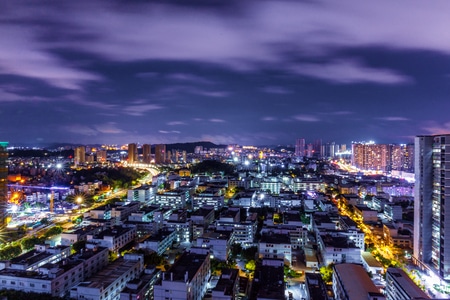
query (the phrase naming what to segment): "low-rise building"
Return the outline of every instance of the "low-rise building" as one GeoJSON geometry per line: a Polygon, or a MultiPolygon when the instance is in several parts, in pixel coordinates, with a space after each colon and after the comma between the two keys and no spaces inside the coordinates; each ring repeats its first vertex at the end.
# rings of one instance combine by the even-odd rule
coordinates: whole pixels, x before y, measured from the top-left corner
{"type": "Polygon", "coordinates": [[[127,253],[124,257],[120,257],[92,276],[86,281],[82,282],[75,286],[70,291],[70,297],[79,300],[97,300],[99,299],[110,300],[119,298],[122,290],[126,287],[127,283],[139,277],[144,269],[144,259],[142,254],[131,254],[127,253]]]}
{"type": "Polygon", "coordinates": [[[272,234],[268,234],[262,235],[261,239],[259,243],[259,255],[264,259],[270,258],[277,259],[284,259],[287,263],[291,264],[292,260],[292,252],[291,241],[289,236],[284,234],[272,234]]]}
{"type": "Polygon", "coordinates": [[[370,300],[385,300],[386,298],[374,284],[364,269],[361,265],[343,263],[345,264],[340,264],[334,265],[334,270],[332,278],[334,295],[336,300],[359,300],[363,299],[370,300]]]}
{"type": "Polygon", "coordinates": [[[118,250],[134,240],[136,237],[136,227],[128,227],[128,228],[120,226],[115,226],[115,227],[103,230],[102,232],[95,234],[91,234],[87,236],[87,240],[89,243],[96,244],[103,247],[107,247],[110,251],[117,252],[118,250]]]}
{"type": "Polygon", "coordinates": [[[167,271],[163,273],[160,279],[154,284],[154,300],[164,300],[168,299],[177,300],[191,300],[202,299],[206,292],[208,280],[211,274],[210,271],[210,253],[205,249],[201,249],[191,248],[191,252],[184,252],[180,257],[167,271]]]}
{"type": "Polygon", "coordinates": [[[212,298],[215,300],[233,300],[237,299],[239,292],[239,269],[223,269],[220,277],[218,282],[214,289],[212,289],[212,298]]]}
{"type": "Polygon", "coordinates": [[[430,299],[428,295],[419,288],[409,277],[402,269],[398,268],[388,268],[386,272],[386,300],[402,300],[425,299],[430,299]]]}
{"type": "Polygon", "coordinates": [[[143,241],[139,243],[139,249],[144,249],[151,250],[155,252],[159,255],[163,255],[166,250],[171,247],[172,243],[176,240],[176,232],[172,230],[164,229],[158,231],[158,233],[147,238],[143,241]]]}

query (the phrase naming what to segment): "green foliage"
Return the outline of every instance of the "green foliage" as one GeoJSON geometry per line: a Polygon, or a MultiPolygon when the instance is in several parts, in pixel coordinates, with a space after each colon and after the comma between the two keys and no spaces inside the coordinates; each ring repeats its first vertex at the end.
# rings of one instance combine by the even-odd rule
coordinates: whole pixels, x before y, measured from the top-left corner
{"type": "Polygon", "coordinates": [[[22,253],[22,249],[20,245],[15,245],[11,246],[8,246],[0,250],[0,260],[8,260],[13,258],[21,254],[22,253]]]}
{"type": "Polygon", "coordinates": [[[331,264],[327,266],[322,266],[319,270],[320,273],[324,282],[328,283],[332,281],[333,267],[333,265],[331,264]]]}
{"type": "Polygon", "coordinates": [[[241,255],[243,259],[248,261],[249,260],[254,260],[255,258],[255,256],[258,251],[258,247],[257,246],[253,246],[242,250],[242,254],[241,255]]]}
{"type": "Polygon", "coordinates": [[[224,269],[229,268],[234,268],[235,266],[235,262],[233,261],[228,261],[230,262],[223,261],[216,259],[211,259],[211,263],[210,261],[211,267],[211,271],[212,273],[217,275],[218,274],[224,269]]]}
{"type": "Polygon", "coordinates": [[[241,245],[242,244],[237,243],[233,243],[235,244],[231,245],[231,254],[233,257],[237,257],[241,253],[243,249],[241,245]]]}
{"type": "Polygon", "coordinates": [[[44,238],[48,238],[59,234],[62,233],[63,230],[62,227],[58,226],[54,226],[46,231],[43,235],[44,238]]]}
{"type": "Polygon", "coordinates": [[[302,274],[301,272],[297,272],[289,267],[288,265],[284,265],[284,276],[290,278],[299,278],[302,274]]]}
{"type": "Polygon", "coordinates": [[[75,242],[72,246],[72,250],[76,252],[76,253],[80,253],[82,249],[84,249],[86,245],[86,241],[79,241],[75,242]]]}
{"type": "Polygon", "coordinates": [[[104,184],[109,185],[114,188],[125,188],[125,185],[128,186],[133,182],[143,177],[147,174],[145,171],[139,171],[132,168],[118,167],[120,168],[110,168],[94,167],[96,168],[78,170],[74,175],[74,181],[77,185],[82,182],[92,182],[96,180],[100,180],[104,184]]]}
{"type": "Polygon", "coordinates": [[[29,237],[31,238],[26,238],[22,239],[21,243],[21,247],[24,251],[32,249],[36,244],[40,244],[43,242],[41,238],[33,237],[29,237]]]}
{"type": "Polygon", "coordinates": [[[232,165],[227,163],[223,163],[215,160],[206,160],[204,161],[199,163],[193,166],[191,170],[193,174],[206,173],[210,173],[208,174],[217,173],[222,173],[225,175],[233,175],[235,172],[235,167],[232,165]]]}
{"type": "Polygon", "coordinates": [[[254,272],[256,268],[256,264],[255,260],[250,260],[245,264],[245,268],[250,271],[253,272],[254,272]]]}

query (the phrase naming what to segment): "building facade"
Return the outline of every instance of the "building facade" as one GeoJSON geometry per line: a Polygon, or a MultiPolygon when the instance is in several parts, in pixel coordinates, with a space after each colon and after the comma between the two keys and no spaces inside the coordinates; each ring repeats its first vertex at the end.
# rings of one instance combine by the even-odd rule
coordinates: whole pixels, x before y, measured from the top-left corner
{"type": "Polygon", "coordinates": [[[450,242],[448,238],[450,235],[450,171],[450,135],[434,135],[432,136],[417,136],[415,139],[415,164],[414,227],[414,258],[428,266],[440,276],[443,280],[450,280],[450,242]]]}

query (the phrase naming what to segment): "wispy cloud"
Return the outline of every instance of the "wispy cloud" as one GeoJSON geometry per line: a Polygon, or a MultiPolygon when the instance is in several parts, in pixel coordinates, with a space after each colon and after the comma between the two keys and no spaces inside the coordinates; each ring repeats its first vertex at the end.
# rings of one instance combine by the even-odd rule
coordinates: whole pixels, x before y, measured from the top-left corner
{"type": "Polygon", "coordinates": [[[170,134],[172,133],[179,134],[182,132],[178,131],[173,130],[173,131],[160,130],[157,132],[164,134],[170,134]]]}
{"type": "Polygon", "coordinates": [[[211,122],[216,123],[221,123],[226,122],[225,120],[216,118],[212,118],[208,120],[211,122]]]}
{"type": "Polygon", "coordinates": [[[280,94],[278,95],[290,94],[294,92],[284,87],[278,86],[268,86],[261,89],[261,90],[266,93],[273,94],[280,94]]]}
{"type": "Polygon", "coordinates": [[[100,133],[105,134],[120,134],[125,133],[125,131],[117,127],[117,123],[113,122],[109,122],[104,124],[99,124],[94,126],[96,130],[100,133]]]}
{"type": "Polygon", "coordinates": [[[164,108],[163,106],[155,104],[143,104],[141,105],[132,105],[128,106],[123,109],[126,114],[133,116],[142,116],[149,112],[150,111],[162,109],[164,108]]]}
{"type": "Polygon", "coordinates": [[[173,121],[166,123],[167,125],[172,126],[181,125],[185,125],[186,123],[182,121],[173,121]]]}
{"type": "Polygon", "coordinates": [[[313,115],[309,115],[301,114],[293,117],[294,120],[305,122],[319,122],[320,120],[320,119],[313,115]]]}
{"type": "Polygon", "coordinates": [[[410,120],[409,118],[397,116],[390,116],[386,117],[380,117],[376,119],[378,119],[386,121],[391,121],[395,122],[400,121],[406,121],[410,120]]]}
{"type": "Polygon", "coordinates": [[[276,117],[266,116],[268,117],[264,117],[260,120],[267,121],[274,121],[278,119],[276,117]]]}
{"type": "Polygon", "coordinates": [[[292,71],[298,74],[313,77],[327,81],[340,84],[362,83],[367,82],[367,83],[390,84],[403,84],[412,82],[412,79],[393,70],[380,68],[372,68],[364,65],[360,62],[355,60],[349,60],[341,59],[330,62],[319,64],[305,63],[292,67],[292,71]]]}
{"type": "Polygon", "coordinates": [[[177,81],[193,83],[200,84],[212,84],[215,82],[211,80],[204,77],[193,74],[183,73],[174,73],[166,76],[166,78],[177,81]]]}

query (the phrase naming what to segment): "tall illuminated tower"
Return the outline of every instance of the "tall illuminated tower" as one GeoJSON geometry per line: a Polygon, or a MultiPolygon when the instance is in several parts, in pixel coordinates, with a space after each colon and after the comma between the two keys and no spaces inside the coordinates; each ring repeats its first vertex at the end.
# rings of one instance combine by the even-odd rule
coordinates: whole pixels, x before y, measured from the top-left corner
{"type": "Polygon", "coordinates": [[[414,207],[414,258],[427,265],[444,280],[450,280],[450,164],[450,134],[446,135],[420,136],[415,137],[415,184],[414,207]]]}
{"type": "Polygon", "coordinates": [[[75,166],[77,166],[81,164],[85,164],[86,162],[86,147],[82,146],[75,148],[74,155],[74,162],[75,166]]]}
{"type": "Polygon", "coordinates": [[[166,145],[164,144],[159,144],[155,146],[155,163],[158,164],[165,163],[166,161],[166,145]]]}
{"type": "Polygon", "coordinates": [[[306,156],[305,155],[305,139],[301,138],[296,140],[295,151],[295,156],[300,157],[306,156]]]}
{"type": "Polygon", "coordinates": [[[143,150],[143,162],[147,164],[149,164],[151,161],[151,145],[149,144],[145,144],[142,146],[143,150]]]}
{"type": "Polygon", "coordinates": [[[133,143],[129,144],[128,145],[128,163],[133,163],[138,161],[138,157],[137,144],[133,143]]]}
{"type": "Polygon", "coordinates": [[[0,228],[6,226],[6,215],[7,193],[7,177],[8,173],[7,162],[8,154],[7,150],[8,142],[0,142],[0,228]]]}

